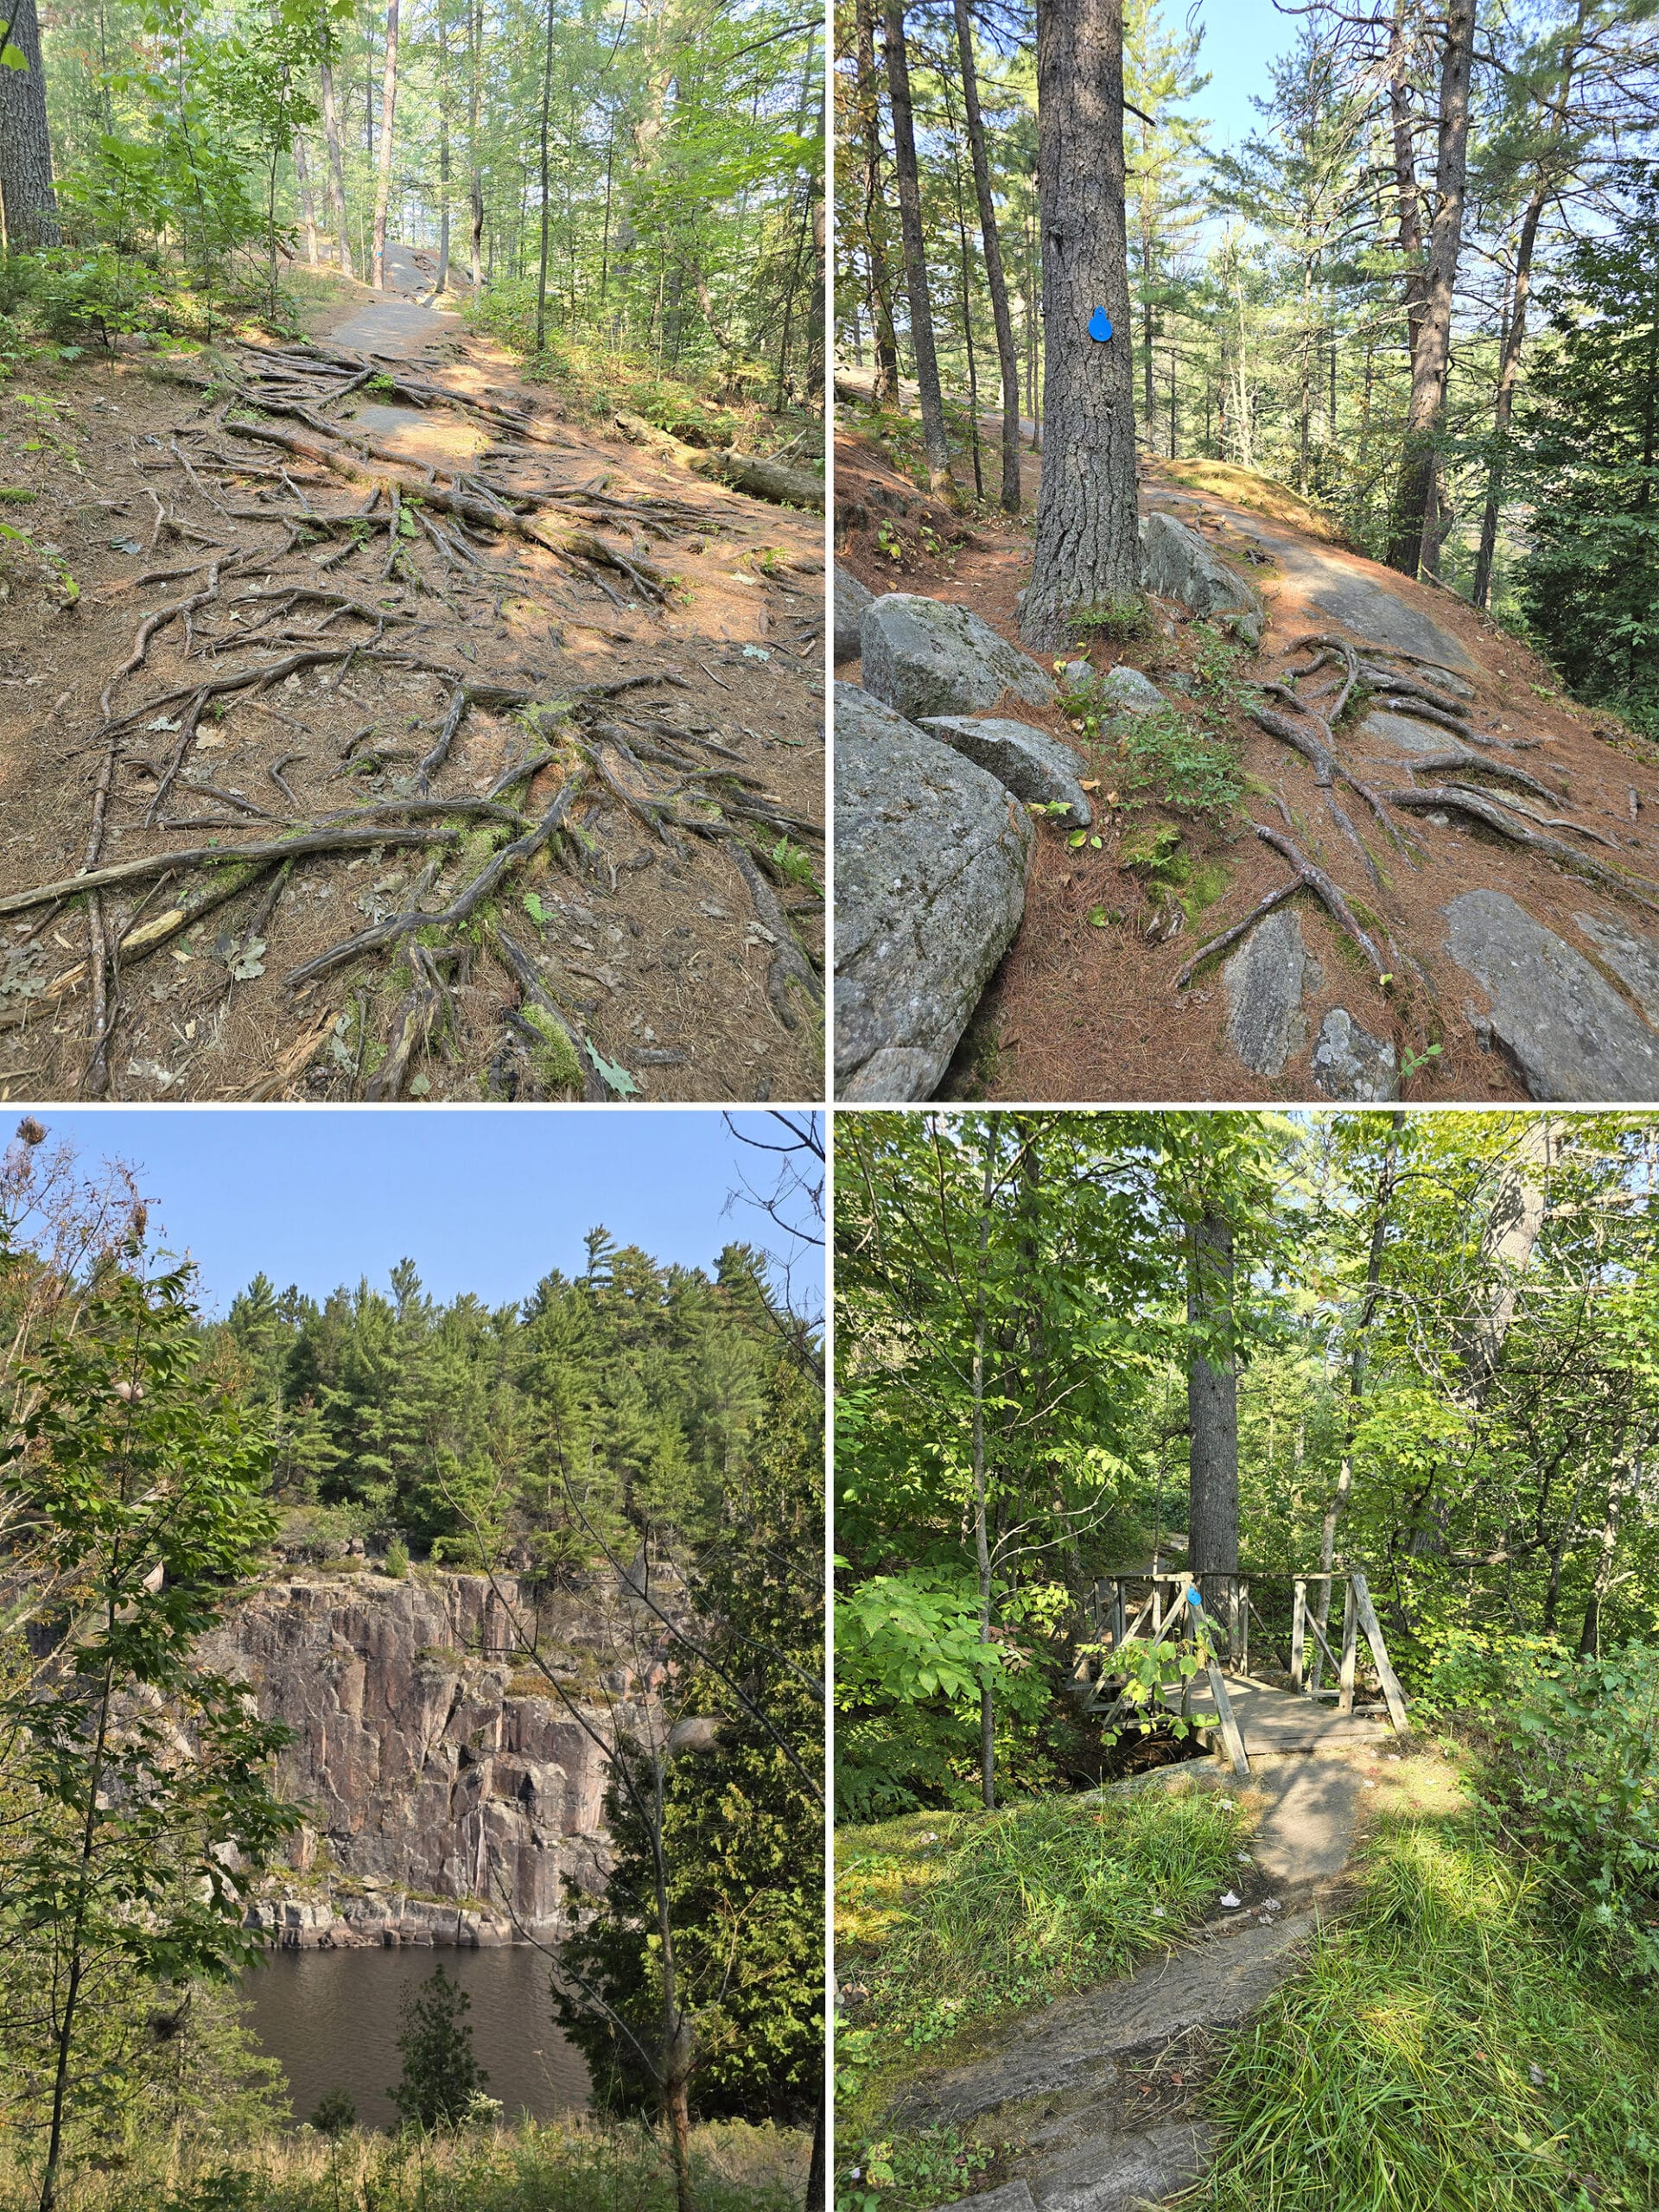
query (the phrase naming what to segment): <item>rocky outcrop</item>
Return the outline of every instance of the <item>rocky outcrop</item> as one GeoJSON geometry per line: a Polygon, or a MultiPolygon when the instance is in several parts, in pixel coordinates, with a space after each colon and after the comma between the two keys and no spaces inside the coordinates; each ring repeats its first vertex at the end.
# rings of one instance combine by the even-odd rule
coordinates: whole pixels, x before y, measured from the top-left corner
{"type": "Polygon", "coordinates": [[[874,594],[837,563],[833,569],[834,658],[836,664],[859,658],[861,650],[861,625],[864,612],[874,601],[874,594]]]}
{"type": "Polygon", "coordinates": [[[1491,1002],[1484,1015],[1471,1008],[1477,1034],[1499,1045],[1518,1071],[1534,1100],[1649,1102],[1659,1099],[1659,1033],[1632,1009],[1584,956],[1544,926],[1508,894],[1491,888],[1462,893],[1446,906],[1446,949],[1456,963],[1484,986],[1491,1002]]]}
{"type": "Polygon", "coordinates": [[[1080,761],[1071,749],[1045,732],[1021,722],[1000,717],[926,717],[919,726],[927,733],[994,775],[1009,791],[1029,804],[1058,804],[1067,810],[1071,824],[1086,828],[1092,822],[1092,810],[1079,782],[1080,761]]]}
{"type": "Polygon", "coordinates": [[[912,594],[894,593],[874,599],[863,612],[860,632],[863,689],[912,722],[926,717],[971,713],[994,707],[1007,690],[1033,704],[1048,704],[1054,697],[1054,684],[1038,664],[1004,640],[982,618],[963,607],[912,594]]]}
{"type": "Polygon", "coordinates": [[[1026,878],[1034,834],[1028,813],[995,778],[900,717],[856,686],[836,686],[836,1065],[838,1096],[868,1103],[899,1103],[931,1097],[989,978],[1016,931],[1024,910],[1026,878]]]}
{"type": "Polygon", "coordinates": [[[1266,611],[1260,596],[1204,543],[1195,531],[1160,510],[1147,515],[1142,524],[1141,581],[1147,588],[1163,596],[1179,600],[1200,618],[1216,618],[1254,646],[1259,644],[1266,628],[1266,611]]]}
{"type": "Polygon", "coordinates": [[[560,1599],[556,1621],[541,1606],[542,1652],[602,1738],[598,1744],[538,1681],[517,1649],[505,1606],[483,1575],[418,1572],[399,1580],[365,1573],[276,1579],[260,1586],[207,1640],[206,1662],[248,1685],[261,1714],[293,1732],[280,1763],[279,1788],[305,1815],[291,1850],[291,1879],[271,1885],[252,1912],[279,1944],[295,1948],[358,1942],[513,1941],[515,1927],[554,1933],[569,1916],[564,1885],[596,1891],[608,1864],[603,1814],[611,1702],[639,1719],[645,1690],[618,1660],[607,1590],[560,1599]]]}
{"type": "Polygon", "coordinates": [[[1298,916],[1287,907],[1281,907],[1261,922],[1224,966],[1223,977],[1228,998],[1227,1038],[1242,1061],[1260,1074],[1277,1077],[1293,1052],[1299,1052],[1306,1040],[1307,1021],[1301,1007],[1307,956],[1298,916]]]}

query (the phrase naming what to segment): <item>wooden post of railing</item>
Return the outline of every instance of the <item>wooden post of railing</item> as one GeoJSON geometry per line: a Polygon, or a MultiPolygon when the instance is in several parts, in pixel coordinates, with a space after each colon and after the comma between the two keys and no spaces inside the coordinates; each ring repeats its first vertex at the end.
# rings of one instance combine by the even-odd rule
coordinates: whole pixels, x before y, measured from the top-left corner
{"type": "Polygon", "coordinates": [[[1351,1715],[1354,1705],[1358,1618],[1352,1576],[1344,1579],[1344,1598],[1342,1646],[1339,1675],[1338,1714],[1351,1715]]]}
{"type": "Polygon", "coordinates": [[[1408,1732],[1409,1724],[1405,1697],[1386,1651],[1380,1625],[1364,1576],[1356,1572],[1351,1580],[1359,1618],[1370,1643],[1379,1680],[1395,1733],[1402,1735],[1408,1732]]]}
{"type": "Polygon", "coordinates": [[[1248,1579],[1243,1579],[1238,1586],[1238,1654],[1236,1670],[1243,1676],[1249,1674],[1250,1585],[1248,1579]]]}
{"type": "Polygon", "coordinates": [[[1124,1640],[1126,1626],[1122,1579],[1115,1576],[1112,1580],[1112,1608],[1111,1621],[1114,1650],[1120,1649],[1124,1640]]]}
{"type": "Polygon", "coordinates": [[[1306,1580],[1300,1579],[1295,1580],[1291,1637],[1291,1676],[1293,1689],[1300,1693],[1304,1686],[1304,1651],[1307,1609],[1306,1580]]]}
{"type": "Polygon", "coordinates": [[[1152,1625],[1155,1636],[1160,1631],[1162,1625],[1161,1597],[1161,1585],[1154,1572],[1152,1586],[1152,1625]]]}
{"type": "Polygon", "coordinates": [[[1236,1776],[1247,1777],[1251,1771],[1246,1747],[1229,1698],[1220,1669],[1211,1662],[1207,1669],[1210,1684],[1216,1704],[1221,1732],[1236,1776]]]}

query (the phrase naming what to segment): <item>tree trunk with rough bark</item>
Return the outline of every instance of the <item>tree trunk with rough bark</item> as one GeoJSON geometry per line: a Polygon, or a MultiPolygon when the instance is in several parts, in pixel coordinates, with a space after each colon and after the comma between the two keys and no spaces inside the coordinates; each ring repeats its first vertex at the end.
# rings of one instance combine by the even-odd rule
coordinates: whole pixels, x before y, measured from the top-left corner
{"type": "MultiPolygon", "coordinates": [[[[1394,1114],[1376,1186],[1364,1290],[1350,1357],[1346,1415],[1338,1479],[1322,1522],[1319,1568],[1324,1576],[1333,1572],[1338,1525],[1351,1496],[1355,1442],[1363,1392],[1370,1333],[1379,1301],[1382,1265],[1388,1224],[1396,1180],[1399,1146],[1404,1126],[1404,1113],[1394,1114]]],[[[1322,1634],[1328,1630],[1333,1585],[1326,1580],[1319,1585],[1314,1614],[1322,1634]]],[[[1317,1692],[1321,1684],[1324,1654],[1316,1643],[1311,1670],[1311,1688],[1317,1692]]]]}
{"type": "Polygon", "coordinates": [[[306,236],[308,265],[315,269],[319,264],[315,212],[304,133],[296,133],[294,143],[294,154],[296,183],[306,236]]]}
{"type": "Polygon", "coordinates": [[[340,130],[332,67],[326,60],[320,67],[321,104],[328,171],[329,194],[334,217],[339,267],[346,276],[353,276],[354,271],[347,225],[340,130]]]}
{"type": "Polygon", "coordinates": [[[1589,0],[1580,0],[1574,28],[1566,43],[1554,88],[1554,120],[1548,146],[1541,152],[1519,233],[1510,310],[1504,326],[1494,410],[1493,441],[1471,595],[1473,605],[1484,609],[1489,606],[1504,477],[1506,473],[1508,436],[1525,335],[1531,270],[1542,212],[1561,181],[1552,156],[1558,158],[1567,130],[1566,111],[1580,54],[1589,0]]]}
{"type": "Polygon", "coordinates": [[[1219,1214],[1207,1213],[1188,1231],[1187,1308],[1189,1323],[1212,1333],[1208,1351],[1194,1344],[1188,1357],[1188,1407],[1190,1444],[1188,1571],[1197,1577],[1208,1573],[1236,1573],[1238,1562],[1238,1452],[1236,1352],[1233,1331],[1233,1236],[1230,1224],[1219,1214]]]}
{"type": "Polygon", "coordinates": [[[470,277],[475,296],[483,285],[482,249],[485,214],[479,147],[480,92],[480,79],[482,33],[481,0],[475,13],[472,0],[468,0],[468,55],[469,74],[468,146],[470,214],[470,277]]]}
{"type": "Polygon", "coordinates": [[[925,238],[902,0],[885,0],[884,41],[894,140],[894,162],[898,185],[912,346],[915,359],[924,443],[931,493],[954,510],[960,499],[950,471],[927,277],[925,238]]]}
{"type": "Polygon", "coordinates": [[[887,260],[888,240],[882,196],[879,91],[874,54],[874,0],[856,0],[855,99],[863,205],[862,214],[868,307],[872,323],[876,374],[873,398],[877,407],[896,406],[899,397],[899,366],[887,260]]]}
{"type": "Polygon", "coordinates": [[[388,0],[382,90],[381,117],[373,230],[372,283],[378,291],[385,289],[385,251],[394,131],[399,25],[399,0],[388,0]]]}
{"type": "Polygon", "coordinates": [[[991,302],[1002,391],[1001,475],[1001,505],[1007,512],[1018,513],[1021,508],[1020,442],[1019,366],[986,147],[972,39],[972,27],[966,0],[955,0],[955,22],[963,84],[967,130],[975,183],[988,286],[991,302]]]}
{"type": "Polygon", "coordinates": [[[1077,611],[1133,594],[1138,588],[1135,457],[1124,198],[1122,0],[1043,0],[1038,10],[1039,174],[1044,332],[1044,454],[1032,575],[1021,607],[1021,635],[1035,649],[1053,649],[1068,644],[1077,611]],[[1115,335],[1103,345],[1089,334],[1096,308],[1103,308],[1115,335]]]}
{"type": "Polygon", "coordinates": [[[1475,10],[1474,0],[1449,0],[1441,60],[1435,194],[1421,322],[1412,356],[1412,382],[1402,463],[1401,491],[1388,563],[1414,578],[1427,563],[1432,574],[1438,557],[1438,475],[1450,356],[1452,300],[1460,257],[1465,202],[1475,10]]]}
{"type": "Polygon", "coordinates": [[[0,67],[0,208],[7,251],[16,253],[59,245],[60,234],[54,181],[36,0],[16,0],[5,11],[10,17],[10,42],[19,49],[28,67],[21,71],[0,67]]]}

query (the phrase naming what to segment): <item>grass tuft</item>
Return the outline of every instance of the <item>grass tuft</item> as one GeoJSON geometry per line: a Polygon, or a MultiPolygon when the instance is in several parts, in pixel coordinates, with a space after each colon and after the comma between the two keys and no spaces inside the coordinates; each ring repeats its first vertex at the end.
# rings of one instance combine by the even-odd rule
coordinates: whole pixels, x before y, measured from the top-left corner
{"type": "Polygon", "coordinates": [[[938,2048],[1070,1990],[1109,1981],[1198,1916],[1219,1892],[1240,1833],[1240,1814],[1207,1789],[1180,1788],[1116,1796],[1041,1800],[988,1815],[929,1813],[837,1834],[838,1969],[842,1985],[868,1990],[838,2036],[838,2109],[844,2122],[868,2116],[923,2052],[936,2061],[938,2048]]]}
{"type": "Polygon", "coordinates": [[[1570,1964],[1547,1925],[1539,1884],[1509,1860],[1466,1812],[1450,1818],[1399,1817],[1384,1822],[1363,1859],[1362,1900],[1351,1919],[1323,1939],[1307,1971],[1277,1996],[1232,2048],[1213,2091],[1213,2114],[1222,2130],[1212,2174],[1186,2203],[1200,2212],[1647,2212],[1659,2199],[1659,2012],[1633,1984],[1597,1980],[1570,1964]]]}

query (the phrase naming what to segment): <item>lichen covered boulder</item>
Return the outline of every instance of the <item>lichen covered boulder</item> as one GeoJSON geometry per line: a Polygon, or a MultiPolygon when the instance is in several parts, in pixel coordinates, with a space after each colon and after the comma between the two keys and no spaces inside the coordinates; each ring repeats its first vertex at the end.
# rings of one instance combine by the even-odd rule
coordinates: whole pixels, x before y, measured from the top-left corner
{"type": "Polygon", "coordinates": [[[854,685],[836,685],[836,1061],[837,1096],[849,1101],[899,1103],[931,1096],[975,1007],[1022,918],[1034,830],[1025,807],[994,777],[854,685]]]}

